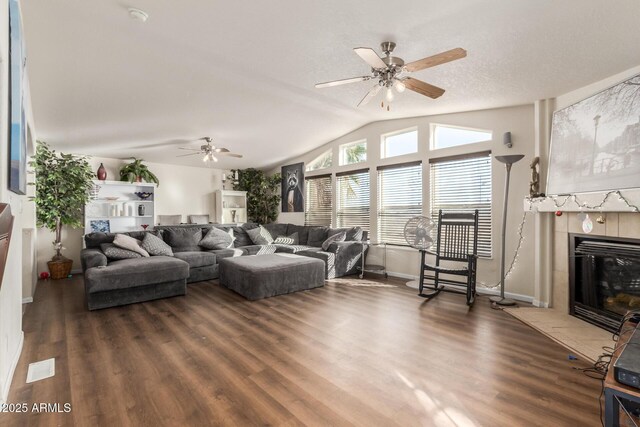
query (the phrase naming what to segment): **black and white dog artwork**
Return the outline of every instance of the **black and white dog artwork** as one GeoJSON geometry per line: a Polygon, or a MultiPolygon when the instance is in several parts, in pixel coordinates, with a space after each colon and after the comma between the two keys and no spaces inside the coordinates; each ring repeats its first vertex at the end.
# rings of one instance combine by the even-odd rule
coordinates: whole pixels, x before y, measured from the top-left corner
{"type": "Polygon", "coordinates": [[[282,179],[282,203],[281,212],[304,212],[304,162],[290,165],[283,166],[281,171],[282,179]]]}

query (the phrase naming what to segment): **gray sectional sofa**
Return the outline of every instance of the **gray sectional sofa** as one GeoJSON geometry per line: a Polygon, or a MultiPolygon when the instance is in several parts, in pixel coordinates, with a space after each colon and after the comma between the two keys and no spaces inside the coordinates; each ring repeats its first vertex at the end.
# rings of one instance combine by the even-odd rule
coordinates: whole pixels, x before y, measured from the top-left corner
{"type": "Polygon", "coordinates": [[[360,228],[334,229],[326,227],[305,226],[275,223],[263,226],[273,237],[297,235],[297,244],[271,244],[255,245],[247,231],[257,228],[258,224],[249,223],[241,225],[221,225],[213,224],[201,225],[157,226],[154,230],[122,233],[142,241],[146,233],[153,233],[171,247],[174,256],[156,256],[115,260],[107,258],[102,248],[114,240],[116,233],[92,233],[85,235],[85,248],[81,254],[87,306],[91,310],[186,294],[186,284],[218,278],[219,260],[229,257],[283,253],[288,253],[323,260],[325,267],[325,279],[334,278],[357,273],[363,252],[363,245],[368,236],[360,228]],[[232,228],[235,239],[231,248],[207,250],[197,244],[212,227],[228,232],[232,228]],[[330,243],[324,251],[321,246],[328,238],[343,231],[346,235],[346,241],[330,243]]]}

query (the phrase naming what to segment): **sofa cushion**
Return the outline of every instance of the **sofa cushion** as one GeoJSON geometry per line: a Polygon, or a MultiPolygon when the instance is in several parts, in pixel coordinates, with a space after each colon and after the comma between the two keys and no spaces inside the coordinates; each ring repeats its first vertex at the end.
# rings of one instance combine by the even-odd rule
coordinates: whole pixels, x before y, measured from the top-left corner
{"type": "Polygon", "coordinates": [[[266,228],[259,226],[258,228],[252,229],[247,231],[248,234],[252,241],[256,245],[268,245],[272,244],[274,239],[266,228]]]}
{"type": "Polygon", "coordinates": [[[345,241],[346,237],[346,233],[345,231],[341,231],[341,232],[331,235],[323,242],[321,246],[323,251],[327,251],[332,242],[341,242],[345,241]]]}
{"type": "Polygon", "coordinates": [[[188,263],[191,268],[195,268],[213,265],[217,264],[216,263],[216,256],[214,253],[203,251],[192,252],[186,251],[188,252],[178,252],[174,254],[174,258],[180,259],[188,263]]]}
{"type": "Polygon", "coordinates": [[[274,244],[277,248],[276,253],[297,253],[303,251],[318,251],[322,249],[305,245],[286,245],[274,244]]]}
{"type": "Polygon", "coordinates": [[[288,231],[287,232],[288,224],[284,223],[272,223],[264,225],[264,227],[270,234],[272,237],[287,235],[288,231]]]}
{"type": "Polygon", "coordinates": [[[297,232],[295,232],[290,235],[286,236],[287,235],[281,235],[275,238],[273,244],[294,245],[298,245],[299,243],[299,237],[297,232]]]}
{"type": "Polygon", "coordinates": [[[218,263],[222,259],[231,257],[235,257],[244,255],[244,251],[242,249],[234,248],[230,248],[226,249],[219,249],[206,251],[216,255],[216,259],[218,263]]]}
{"type": "Polygon", "coordinates": [[[286,235],[290,235],[294,233],[298,233],[298,244],[303,245],[308,245],[308,235],[310,227],[309,226],[305,226],[292,224],[288,224],[287,231],[286,235]]]}
{"type": "Polygon", "coordinates": [[[279,245],[250,245],[239,248],[243,251],[245,255],[258,255],[271,254],[277,251],[279,245]]]}
{"type": "Polygon", "coordinates": [[[189,265],[184,261],[170,257],[156,256],[156,257],[129,259],[115,261],[104,267],[89,268],[85,273],[85,283],[89,293],[118,289],[122,289],[181,280],[185,280],[189,275],[189,265]]]}
{"type": "MultiPolygon", "coordinates": [[[[93,233],[89,233],[84,236],[86,248],[91,249],[96,249],[100,248],[100,245],[104,243],[113,243],[116,233],[110,233],[97,232],[93,233]]],[[[146,234],[150,233],[156,236],[161,237],[163,232],[159,230],[151,230],[149,231],[136,231],[121,233],[134,238],[141,241],[143,240],[146,234]]]]}
{"type": "Polygon", "coordinates": [[[132,237],[122,234],[118,233],[114,238],[113,244],[118,247],[135,252],[139,253],[144,257],[150,257],[149,253],[144,249],[142,247],[142,242],[132,237]]]}
{"type": "Polygon", "coordinates": [[[202,238],[202,228],[198,227],[186,227],[182,228],[178,227],[164,229],[163,234],[164,241],[171,246],[174,252],[187,252],[200,251],[201,249],[198,244],[202,238]]]}
{"type": "Polygon", "coordinates": [[[315,247],[321,247],[323,242],[327,239],[328,235],[328,227],[320,226],[322,227],[313,227],[309,228],[308,238],[307,245],[315,247]]]}
{"type": "Polygon", "coordinates": [[[233,230],[224,231],[221,229],[215,227],[208,230],[206,235],[202,239],[199,243],[199,246],[209,250],[218,249],[223,249],[233,247],[233,243],[235,239],[233,235],[233,230]]]}
{"type": "Polygon", "coordinates": [[[328,231],[328,236],[334,235],[344,231],[346,234],[345,241],[362,241],[363,237],[363,231],[361,227],[353,227],[349,228],[330,228],[328,231]]]}
{"type": "Polygon", "coordinates": [[[173,251],[171,247],[160,238],[148,232],[144,237],[142,244],[142,248],[146,250],[150,255],[157,256],[173,256],[173,251]]]}
{"type": "Polygon", "coordinates": [[[104,253],[108,260],[119,260],[137,258],[141,258],[142,256],[140,253],[121,248],[117,246],[112,243],[105,243],[101,244],[102,253],[104,253]]]}
{"type": "Polygon", "coordinates": [[[244,226],[233,226],[232,229],[235,237],[234,246],[237,248],[245,246],[254,245],[251,239],[247,233],[247,229],[244,228],[244,226]]]}

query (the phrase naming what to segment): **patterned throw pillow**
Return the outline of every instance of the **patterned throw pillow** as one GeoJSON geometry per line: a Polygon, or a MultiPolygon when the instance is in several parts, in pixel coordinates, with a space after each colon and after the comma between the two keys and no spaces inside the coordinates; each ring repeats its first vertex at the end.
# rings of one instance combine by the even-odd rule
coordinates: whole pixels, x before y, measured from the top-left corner
{"type": "Polygon", "coordinates": [[[114,238],[113,244],[120,248],[132,251],[138,253],[144,257],[150,257],[149,253],[141,247],[142,242],[132,237],[122,234],[117,234],[114,238]]]}
{"type": "Polygon", "coordinates": [[[299,243],[299,239],[298,234],[299,233],[295,232],[288,236],[279,236],[275,239],[273,243],[276,244],[294,245],[298,245],[299,243]]]}
{"type": "Polygon", "coordinates": [[[258,226],[260,227],[246,231],[255,245],[268,245],[273,244],[274,240],[270,233],[262,226],[258,226]]]}
{"type": "Polygon", "coordinates": [[[173,256],[173,252],[171,247],[167,244],[160,238],[151,233],[147,233],[144,237],[142,244],[142,248],[147,251],[150,255],[155,256],[173,256]]]}
{"type": "Polygon", "coordinates": [[[207,233],[199,243],[199,246],[212,250],[221,249],[232,248],[234,243],[235,238],[233,234],[233,228],[226,231],[213,227],[207,233]]]}
{"type": "Polygon", "coordinates": [[[136,258],[140,258],[143,256],[139,253],[135,252],[125,249],[119,247],[111,243],[104,243],[100,245],[103,252],[108,259],[113,260],[118,260],[136,258]]]}
{"type": "Polygon", "coordinates": [[[339,233],[332,235],[325,240],[322,244],[322,249],[323,251],[327,251],[332,242],[341,242],[345,241],[346,237],[346,232],[344,231],[339,232],[339,233]]]}

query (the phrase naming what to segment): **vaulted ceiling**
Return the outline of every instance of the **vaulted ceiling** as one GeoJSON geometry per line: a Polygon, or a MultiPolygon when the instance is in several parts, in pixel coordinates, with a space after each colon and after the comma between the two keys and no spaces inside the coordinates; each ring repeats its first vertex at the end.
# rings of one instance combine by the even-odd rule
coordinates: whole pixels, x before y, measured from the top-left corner
{"type": "Polygon", "coordinates": [[[108,157],[140,156],[150,161],[201,166],[200,157],[176,158],[182,152],[176,148],[198,137],[211,136],[218,144],[244,155],[244,159],[223,159],[220,167],[268,167],[305,152],[372,121],[523,104],[555,96],[640,64],[640,24],[640,3],[636,0],[516,0],[395,0],[328,1],[288,0],[251,2],[198,0],[135,0],[131,1],[30,0],[22,2],[32,100],[38,136],[63,150],[108,157]],[[397,97],[389,113],[376,102],[360,109],[355,106],[371,85],[370,81],[320,90],[313,87],[318,82],[367,74],[369,69],[351,48],[367,45],[379,51],[379,43],[386,40],[397,42],[395,55],[410,61],[460,46],[468,51],[467,58],[415,73],[417,77],[447,90],[441,98],[433,100],[408,91],[397,97]],[[150,16],[145,24],[129,18],[127,7],[143,8],[150,16]]]}

